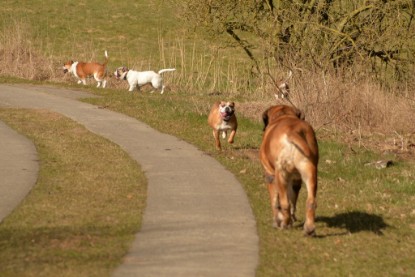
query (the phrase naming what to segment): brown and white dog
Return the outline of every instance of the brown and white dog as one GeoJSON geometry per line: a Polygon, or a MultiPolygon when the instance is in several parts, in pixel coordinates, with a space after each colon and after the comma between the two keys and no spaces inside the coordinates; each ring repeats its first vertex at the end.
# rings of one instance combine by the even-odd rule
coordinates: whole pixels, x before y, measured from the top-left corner
{"type": "Polygon", "coordinates": [[[75,62],[71,60],[64,63],[63,68],[64,73],[71,72],[78,80],[78,84],[82,83],[86,86],[86,78],[93,76],[97,83],[97,87],[100,87],[102,81],[102,87],[105,88],[106,86],[106,80],[104,79],[106,76],[106,68],[108,61],[108,55],[106,50],[105,53],[106,61],[102,64],[91,62],[88,63],[75,61],[75,62]]]}
{"type": "Polygon", "coordinates": [[[232,144],[233,143],[237,128],[237,121],[235,113],[235,102],[223,102],[225,101],[219,102],[214,103],[209,114],[208,119],[208,123],[213,129],[213,134],[215,141],[216,148],[221,151],[220,134],[222,132],[222,137],[226,138],[228,129],[231,131],[228,142],[232,144]]]}
{"type": "Polygon", "coordinates": [[[303,113],[299,109],[284,105],[277,105],[269,108],[263,113],[264,129],[263,139],[260,149],[260,160],[265,170],[266,179],[268,186],[273,214],[273,223],[274,227],[285,228],[289,227],[296,220],[295,215],[297,198],[303,181],[307,189],[308,194],[306,202],[306,217],[304,227],[305,234],[311,236],[315,235],[315,217],[317,186],[317,169],[319,157],[318,146],[314,130],[309,123],[305,122],[303,113]]]}

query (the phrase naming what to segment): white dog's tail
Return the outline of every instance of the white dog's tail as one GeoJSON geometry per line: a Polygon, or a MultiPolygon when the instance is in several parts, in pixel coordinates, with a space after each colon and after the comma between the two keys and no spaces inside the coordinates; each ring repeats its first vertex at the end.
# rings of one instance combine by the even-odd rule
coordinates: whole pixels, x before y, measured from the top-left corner
{"type": "Polygon", "coordinates": [[[158,74],[161,74],[165,72],[173,71],[177,70],[174,68],[170,68],[172,69],[163,69],[159,71],[158,70],[158,74]]]}
{"type": "Polygon", "coordinates": [[[104,52],[106,60],[105,61],[103,64],[105,67],[107,65],[109,58],[109,57],[106,49],[105,52],[104,52]]]}

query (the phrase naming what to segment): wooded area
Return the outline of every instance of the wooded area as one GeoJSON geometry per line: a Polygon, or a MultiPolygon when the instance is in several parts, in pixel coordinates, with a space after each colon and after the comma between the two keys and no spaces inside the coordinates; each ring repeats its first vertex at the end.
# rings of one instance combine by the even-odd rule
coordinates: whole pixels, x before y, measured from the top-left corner
{"type": "Polygon", "coordinates": [[[216,40],[227,47],[241,47],[252,62],[252,72],[261,74],[274,67],[305,70],[329,70],[350,69],[375,78],[383,84],[404,83],[413,79],[415,64],[415,55],[414,0],[398,0],[394,1],[378,0],[345,1],[339,0],[270,0],[266,1],[256,0],[247,1],[235,0],[174,0],[181,9],[180,18],[188,22],[190,26],[216,40]]]}

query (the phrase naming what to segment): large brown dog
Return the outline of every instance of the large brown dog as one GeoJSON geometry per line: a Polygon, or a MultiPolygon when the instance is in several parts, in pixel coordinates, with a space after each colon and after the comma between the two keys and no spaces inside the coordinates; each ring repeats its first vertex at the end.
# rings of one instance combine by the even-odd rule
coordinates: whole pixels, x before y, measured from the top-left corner
{"type": "Polygon", "coordinates": [[[233,143],[237,128],[237,120],[235,114],[235,102],[227,102],[221,101],[223,102],[218,102],[214,103],[211,109],[210,113],[208,117],[208,123],[213,129],[213,135],[215,139],[215,144],[217,149],[221,151],[221,146],[219,134],[222,133],[222,137],[226,138],[228,129],[231,131],[228,142],[232,144],[233,143]]]}
{"type": "Polygon", "coordinates": [[[319,156],[318,151],[318,144],[312,127],[305,121],[301,111],[292,107],[283,105],[269,107],[263,114],[263,120],[265,125],[262,143],[260,149],[260,159],[265,171],[273,214],[274,227],[287,228],[296,220],[295,216],[296,204],[302,181],[306,186],[308,194],[306,202],[306,217],[304,227],[305,235],[315,235],[315,217],[317,186],[317,169],[319,156]]]}
{"type": "Polygon", "coordinates": [[[93,76],[97,83],[97,87],[100,87],[102,81],[103,86],[101,87],[105,88],[106,84],[106,80],[104,79],[106,75],[106,68],[108,61],[108,54],[105,50],[105,55],[106,61],[102,64],[91,62],[88,63],[75,61],[68,61],[63,65],[63,69],[64,73],[71,72],[78,80],[78,84],[82,83],[86,86],[86,78],[93,76]]]}

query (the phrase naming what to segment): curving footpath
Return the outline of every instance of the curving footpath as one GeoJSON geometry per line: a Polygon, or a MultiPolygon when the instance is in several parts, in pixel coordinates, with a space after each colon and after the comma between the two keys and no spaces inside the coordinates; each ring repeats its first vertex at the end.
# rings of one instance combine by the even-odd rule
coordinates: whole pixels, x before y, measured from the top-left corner
{"type": "Polygon", "coordinates": [[[39,169],[37,152],[35,147],[31,141],[6,125],[0,121],[0,222],[22,201],[33,186],[36,183],[38,170],[39,169]]]}
{"type": "MultiPolygon", "coordinates": [[[[47,87],[0,85],[0,107],[9,107],[47,109],[64,115],[83,125],[91,131],[108,139],[119,145],[134,159],[140,164],[148,180],[148,198],[142,226],[121,266],[116,269],[112,276],[254,276],[258,260],[258,240],[255,221],[247,198],[240,184],[233,175],[212,158],[206,155],[191,145],[172,136],[161,133],[133,118],[77,101],[76,98],[85,97],[85,93],[47,87]]],[[[6,153],[3,146],[15,140],[19,135],[11,130],[8,136],[2,134],[7,127],[0,123],[0,153],[6,153]]],[[[17,150],[7,148],[8,152],[17,151],[10,155],[18,161],[17,168],[26,168],[22,163],[35,161],[33,153],[25,155],[17,150]]],[[[16,183],[25,183],[34,184],[37,168],[26,170],[35,177],[20,180],[16,183]]],[[[3,176],[0,180],[0,195],[10,190],[3,176]]],[[[9,170],[0,173],[16,175],[16,171],[9,170]]],[[[4,159],[0,159],[0,168],[3,167],[4,159]]],[[[16,206],[22,199],[16,198],[16,206]]]]}

